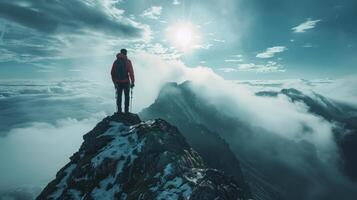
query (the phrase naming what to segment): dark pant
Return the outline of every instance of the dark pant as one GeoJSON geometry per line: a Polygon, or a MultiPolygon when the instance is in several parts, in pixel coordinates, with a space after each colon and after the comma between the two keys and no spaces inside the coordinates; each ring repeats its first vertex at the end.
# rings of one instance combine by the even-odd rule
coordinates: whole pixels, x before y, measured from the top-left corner
{"type": "Polygon", "coordinates": [[[125,108],[124,108],[126,113],[129,112],[129,89],[130,91],[129,83],[117,83],[116,86],[117,105],[118,112],[122,112],[121,106],[122,104],[122,94],[124,90],[125,101],[124,104],[125,104],[125,108]]]}

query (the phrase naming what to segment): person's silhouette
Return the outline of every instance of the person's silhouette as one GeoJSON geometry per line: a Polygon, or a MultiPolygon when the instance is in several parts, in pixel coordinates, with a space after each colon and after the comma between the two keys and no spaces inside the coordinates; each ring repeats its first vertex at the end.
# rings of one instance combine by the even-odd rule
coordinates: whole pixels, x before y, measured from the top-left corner
{"type": "Polygon", "coordinates": [[[130,88],[132,89],[135,85],[135,81],[133,68],[131,62],[127,57],[127,50],[125,49],[121,49],[120,52],[116,56],[117,59],[114,62],[112,66],[111,74],[112,80],[115,86],[116,90],[116,94],[117,112],[120,113],[122,112],[122,96],[123,90],[125,96],[124,109],[125,113],[129,113],[129,92],[130,88]]]}

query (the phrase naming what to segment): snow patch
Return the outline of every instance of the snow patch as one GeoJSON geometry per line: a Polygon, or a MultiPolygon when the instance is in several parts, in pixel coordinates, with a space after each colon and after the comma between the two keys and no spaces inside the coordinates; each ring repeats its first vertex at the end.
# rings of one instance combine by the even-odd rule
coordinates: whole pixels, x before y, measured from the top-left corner
{"type": "Polygon", "coordinates": [[[71,199],[76,200],[81,200],[82,199],[81,195],[82,196],[80,191],[74,190],[75,189],[71,189],[67,192],[70,194],[71,199]]]}
{"type": "Polygon", "coordinates": [[[171,199],[174,200],[178,200],[181,195],[185,199],[189,199],[190,196],[192,192],[192,190],[188,183],[183,184],[183,179],[180,177],[175,177],[175,178],[167,182],[166,183],[163,188],[163,190],[162,192],[161,190],[156,199],[161,200],[171,199]]]}
{"type": "Polygon", "coordinates": [[[170,180],[167,180],[169,176],[174,174],[175,169],[173,164],[169,163],[164,168],[162,176],[161,175],[160,177],[161,173],[156,173],[155,178],[161,177],[160,178],[158,184],[149,189],[153,192],[157,192],[158,194],[156,198],[158,200],[164,200],[168,199],[173,200],[177,200],[181,198],[182,197],[185,199],[189,199],[190,196],[192,192],[192,188],[190,187],[188,183],[184,183],[184,180],[180,177],[176,177],[170,180]]]}
{"type": "MultiPolygon", "coordinates": [[[[137,157],[137,154],[141,152],[143,145],[144,147],[145,140],[140,141],[136,132],[136,128],[132,126],[127,126],[122,123],[114,122],[110,122],[110,128],[101,136],[113,136],[113,140],[100,150],[100,152],[96,156],[92,158],[91,162],[93,167],[95,168],[101,165],[102,162],[107,158],[117,160],[116,170],[114,175],[110,175],[106,178],[101,181],[98,187],[93,190],[91,194],[94,199],[114,199],[114,195],[121,192],[120,184],[115,183],[116,178],[123,170],[126,164],[131,165],[137,157]]],[[[122,194],[121,199],[125,199],[126,194],[122,194]]]]}
{"type": "Polygon", "coordinates": [[[131,129],[123,124],[115,122],[111,122],[110,124],[112,127],[107,130],[102,136],[109,135],[114,136],[114,139],[108,144],[100,150],[101,152],[96,155],[96,156],[92,158],[92,164],[94,168],[98,167],[102,163],[105,158],[118,159],[121,157],[125,160],[121,159],[120,162],[124,162],[128,159],[130,159],[130,165],[134,161],[137,155],[135,155],[141,151],[145,141],[138,141],[138,136],[135,129],[131,129]]]}
{"type": "Polygon", "coordinates": [[[114,195],[122,190],[119,187],[119,185],[113,184],[115,180],[115,177],[111,175],[112,176],[108,176],[106,179],[102,180],[99,184],[99,187],[97,187],[92,191],[91,195],[93,199],[114,199],[114,195]],[[112,184],[112,186],[110,189],[110,184],[112,184]]]}
{"type": "Polygon", "coordinates": [[[50,200],[51,198],[56,199],[58,199],[62,194],[64,190],[67,186],[67,181],[70,175],[76,167],[77,165],[75,164],[73,164],[71,165],[64,170],[65,175],[66,174],[62,179],[56,186],[57,189],[58,187],[58,190],[50,196],[49,195],[50,200]]]}
{"type": "Polygon", "coordinates": [[[194,174],[195,172],[194,176],[192,176],[184,175],[185,179],[186,179],[191,182],[195,184],[197,184],[199,180],[203,178],[202,169],[198,169],[197,168],[193,169],[194,174]]]}

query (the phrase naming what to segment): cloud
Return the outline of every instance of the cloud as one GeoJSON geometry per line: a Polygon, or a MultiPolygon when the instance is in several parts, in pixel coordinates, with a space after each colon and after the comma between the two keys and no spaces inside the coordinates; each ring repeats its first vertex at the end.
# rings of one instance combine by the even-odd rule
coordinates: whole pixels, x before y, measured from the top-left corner
{"type": "Polygon", "coordinates": [[[180,5],[182,3],[178,0],[173,0],[172,4],[175,5],[180,5]]]}
{"type": "Polygon", "coordinates": [[[16,59],[17,55],[5,49],[0,49],[0,60],[3,62],[8,62],[16,59]]]}
{"type": "MultiPolygon", "coordinates": [[[[352,199],[356,194],[355,190],[356,184],[350,181],[340,170],[341,159],[337,145],[335,141],[334,129],[338,127],[336,124],[310,112],[308,107],[302,102],[292,102],[282,94],[274,98],[257,97],[253,91],[241,84],[222,82],[218,81],[213,85],[206,83],[192,86],[199,99],[194,102],[209,102],[209,109],[198,108],[204,110],[214,109],[210,111],[200,113],[201,118],[193,119],[215,131],[223,137],[239,158],[247,177],[261,181],[268,184],[267,188],[280,192],[288,199],[326,199],[335,199],[343,196],[344,199],[352,199]],[[220,113],[217,117],[209,116],[209,113],[216,113],[220,113]],[[224,129],[216,124],[224,123],[224,129]],[[299,190],[295,189],[299,185],[299,190]]],[[[285,83],[285,80],[280,80],[279,83],[285,83]]],[[[268,81],[267,86],[273,84],[268,81]]],[[[258,185],[259,192],[262,188],[258,185]]]]}
{"type": "Polygon", "coordinates": [[[223,71],[225,73],[235,72],[238,71],[236,68],[218,68],[219,71],[223,71]]]}
{"type": "Polygon", "coordinates": [[[1,20],[0,22],[0,44],[4,43],[3,42],[3,39],[6,32],[7,27],[5,23],[1,23],[1,20]]]}
{"type": "Polygon", "coordinates": [[[316,46],[313,45],[308,43],[301,46],[304,48],[311,48],[316,46]]]}
{"type": "Polygon", "coordinates": [[[150,54],[160,55],[161,58],[165,60],[174,60],[178,59],[182,56],[182,52],[178,52],[176,49],[172,48],[165,47],[160,43],[145,43],[143,44],[138,44],[134,45],[133,50],[134,50],[134,54],[137,52],[146,52],[150,54]]]}
{"type": "Polygon", "coordinates": [[[0,170],[0,191],[12,190],[20,188],[29,189],[43,187],[55,176],[56,172],[68,162],[71,155],[78,150],[82,142],[82,135],[91,130],[94,124],[98,123],[100,119],[104,117],[103,113],[98,115],[90,115],[87,119],[79,120],[68,118],[58,120],[54,123],[34,122],[20,128],[15,128],[10,130],[8,136],[0,138],[0,157],[2,161],[7,160],[1,163],[0,170]]]}
{"type": "Polygon", "coordinates": [[[242,59],[225,59],[224,62],[241,62],[244,60],[242,59]]]}
{"type": "Polygon", "coordinates": [[[285,69],[284,69],[282,65],[277,63],[278,62],[271,61],[266,62],[268,63],[263,64],[247,63],[239,64],[238,69],[240,71],[244,71],[261,72],[284,72],[287,70],[285,69]]]}
{"type": "Polygon", "coordinates": [[[145,10],[144,11],[142,15],[142,16],[152,19],[158,19],[160,16],[162,11],[162,7],[160,6],[153,6],[145,10]]]}
{"type": "Polygon", "coordinates": [[[115,107],[114,98],[114,90],[112,86],[100,83],[92,82],[81,80],[64,80],[60,81],[0,81],[0,111],[3,115],[0,115],[0,137],[6,136],[9,130],[26,124],[27,123],[38,122],[53,123],[58,119],[69,117],[80,120],[86,118],[93,113],[103,112],[107,113],[111,113],[115,107]]]}
{"type": "Polygon", "coordinates": [[[89,32],[87,31],[99,32],[115,36],[132,37],[141,37],[145,30],[140,24],[130,19],[123,16],[124,10],[119,9],[115,6],[119,1],[111,1],[107,0],[89,3],[85,1],[58,2],[32,1],[25,0],[20,2],[5,0],[0,3],[0,16],[17,23],[41,32],[50,34],[65,33],[72,33],[81,34],[89,32]]]}
{"type": "Polygon", "coordinates": [[[357,84],[357,74],[352,75],[346,76],[339,78],[333,79],[329,78],[308,80],[304,79],[294,79],[272,80],[266,80],[244,81],[238,81],[239,84],[246,84],[250,86],[249,89],[255,92],[266,90],[267,91],[273,91],[277,92],[285,88],[293,88],[303,92],[304,93],[311,96],[314,96],[313,91],[335,101],[357,107],[357,92],[353,86],[357,84]]]}
{"type": "Polygon", "coordinates": [[[237,55],[233,55],[230,57],[241,58],[244,56],[240,54],[235,54],[237,55]]]}
{"type": "Polygon", "coordinates": [[[227,42],[226,41],[222,39],[218,39],[216,38],[212,40],[215,42],[223,43],[227,42]]]}
{"type": "Polygon", "coordinates": [[[194,80],[200,82],[207,80],[222,80],[224,79],[215,73],[214,73],[212,69],[206,67],[200,66],[192,68],[187,67],[183,62],[178,60],[174,59],[167,60],[158,55],[153,54],[142,51],[143,52],[137,52],[132,58],[135,72],[137,77],[141,77],[136,80],[136,86],[134,92],[134,112],[138,112],[142,109],[149,106],[156,98],[159,91],[163,84],[170,82],[182,82],[186,80],[194,80]],[[159,72],[160,76],[157,76],[159,72]]]}
{"type": "Polygon", "coordinates": [[[3,200],[26,200],[35,199],[38,193],[39,194],[41,190],[41,188],[17,188],[13,190],[9,190],[1,191],[0,189],[0,198],[1,196],[3,200]]]}
{"type": "Polygon", "coordinates": [[[38,188],[43,188],[55,175],[58,170],[67,163],[69,158],[79,147],[82,141],[82,135],[92,129],[105,115],[113,113],[115,110],[114,88],[110,85],[103,85],[92,81],[76,80],[48,81],[38,80],[0,80],[0,129],[0,160],[4,162],[0,166],[0,198],[6,196],[12,197],[24,195],[22,190],[27,190],[26,194],[31,196],[39,192],[38,188]]]}
{"type": "Polygon", "coordinates": [[[308,19],[308,20],[304,22],[299,25],[292,28],[293,32],[298,33],[302,33],[306,31],[306,30],[313,29],[316,25],[316,24],[322,20],[318,19],[320,20],[312,20],[308,19]]]}
{"type": "Polygon", "coordinates": [[[336,101],[341,102],[357,107],[357,91],[356,91],[354,86],[357,85],[357,74],[352,74],[354,75],[351,75],[336,79],[322,80],[322,84],[315,84],[314,86],[314,90],[336,101]]]}
{"type": "Polygon", "coordinates": [[[213,44],[209,43],[204,43],[202,44],[197,44],[192,47],[195,49],[202,49],[207,50],[213,47],[213,44]]]}
{"type": "MultiPolygon", "coordinates": [[[[9,130],[34,122],[55,123],[57,119],[66,118],[71,118],[81,120],[94,113],[102,112],[110,114],[115,111],[115,101],[114,88],[111,82],[109,74],[110,70],[109,65],[107,70],[95,68],[85,68],[85,71],[80,73],[76,80],[44,81],[27,80],[21,81],[0,81],[0,122],[0,137],[8,136],[9,130]],[[94,81],[87,74],[94,74],[100,82],[94,81]],[[86,82],[85,78],[91,80],[86,82]]],[[[137,112],[148,106],[154,101],[161,86],[165,83],[171,81],[181,82],[185,80],[222,79],[210,69],[205,67],[187,68],[184,63],[175,59],[166,59],[160,55],[155,54],[144,51],[137,51],[134,55],[130,57],[133,63],[135,73],[137,78],[136,83],[136,87],[134,92],[133,111],[137,112]],[[157,75],[160,71],[160,76],[157,75]]]]}
{"type": "MultiPolygon", "coordinates": [[[[19,2],[5,0],[0,2],[0,17],[3,18],[0,22],[5,23],[8,28],[6,30],[6,37],[3,38],[3,44],[0,48],[0,51],[4,52],[2,62],[8,61],[16,65],[25,64],[34,68],[40,65],[51,65],[55,67],[59,70],[69,66],[68,62],[79,62],[75,59],[83,58],[86,63],[89,57],[93,62],[99,61],[98,57],[113,55],[119,46],[129,46],[137,42],[149,42],[151,39],[151,31],[150,27],[125,16],[125,11],[119,8],[121,1],[117,0],[90,1],[78,0],[67,2],[56,1],[52,2],[32,1],[26,0],[19,2]]],[[[35,70],[33,71],[43,71],[43,69],[35,70]]]]}
{"type": "Polygon", "coordinates": [[[305,48],[310,48],[314,47],[310,44],[306,44],[301,47],[305,48]]]}
{"type": "Polygon", "coordinates": [[[267,48],[265,52],[259,53],[256,55],[256,57],[261,58],[269,58],[274,57],[275,54],[283,52],[287,50],[288,49],[284,46],[276,46],[268,48],[267,48]]]}

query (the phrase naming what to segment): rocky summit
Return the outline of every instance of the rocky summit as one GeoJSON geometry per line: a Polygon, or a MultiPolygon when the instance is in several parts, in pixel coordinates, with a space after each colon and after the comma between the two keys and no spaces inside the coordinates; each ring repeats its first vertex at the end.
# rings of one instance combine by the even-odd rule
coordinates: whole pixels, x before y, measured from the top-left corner
{"type": "Polygon", "coordinates": [[[83,136],[84,141],[79,150],[70,158],[70,162],[57,173],[56,178],[47,185],[37,198],[38,200],[47,199],[82,199],[86,200],[97,199],[141,199],[145,200],[156,199],[161,200],[173,199],[182,200],[186,199],[195,200],[225,200],[246,199],[243,189],[233,178],[221,171],[207,167],[203,159],[186,141],[177,128],[160,119],[143,121],[135,114],[115,114],[104,119],[91,131],[83,136]]]}

